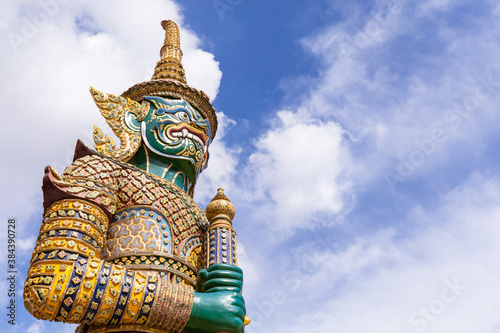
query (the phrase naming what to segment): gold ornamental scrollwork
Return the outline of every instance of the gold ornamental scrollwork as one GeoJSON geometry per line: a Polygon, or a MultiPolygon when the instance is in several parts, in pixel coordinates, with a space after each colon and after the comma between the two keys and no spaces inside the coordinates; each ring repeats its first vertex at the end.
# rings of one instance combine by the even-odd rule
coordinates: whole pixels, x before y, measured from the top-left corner
{"type": "Polygon", "coordinates": [[[149,101],[144,101],[140,104],[130,99],[110,94],[106,96],[101,92],[91,87],[90,92],[97,106],[116,136],[120,139],[120,146],[118,149],[112,137],[103,134],[102,130],[95,125],[93,134],[96,150],[103,155],[121,161],[127,161],[136,153],[139,148],[142,141],[140,131],[140,127],[136,124],[143,120],[146,116],[150,106],[149,101]]]}

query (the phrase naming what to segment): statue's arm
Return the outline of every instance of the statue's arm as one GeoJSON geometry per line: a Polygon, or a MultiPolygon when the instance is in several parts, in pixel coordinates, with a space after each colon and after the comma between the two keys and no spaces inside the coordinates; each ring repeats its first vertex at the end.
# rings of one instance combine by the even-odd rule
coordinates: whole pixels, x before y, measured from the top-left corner
{"type": "MultiPolygon", "coordinates": [[[[101,259],[110,217],[116,206],[116,199],[112,189],[105,184],[97,181],[81,182],[82,178],[61,177],[48,167],[44,180],[45,214],[30,265],[24,289],[24,298],[25,306],[32,315],[39,319],[72,323],[103,324],[116,324],[139,323],[154,327],[182,330],[191,314],[194,292],[191,287],[169,283],[158,276],[156,272],[134,272],[123,267],[105,262],[101,259]]],[[[74,175],[78,174],[78,168],[74,168],[74,175]]],[[[85,164],[78,167],[84,171],[85,164]]]]}

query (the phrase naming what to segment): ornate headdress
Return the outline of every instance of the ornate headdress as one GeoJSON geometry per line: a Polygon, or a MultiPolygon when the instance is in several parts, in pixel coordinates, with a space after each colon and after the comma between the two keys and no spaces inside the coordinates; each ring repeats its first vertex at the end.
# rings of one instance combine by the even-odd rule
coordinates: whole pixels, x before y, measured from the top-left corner
{"type": "Polygon", "coordinates": [[[154,73],[151,80],[136,84],[124,92],[121,96],[140,102],[147,96],[157,96],[178,98],[182,98],[203,114],[209,121],[211,129],[211,137],[214,138],[217,128],[217,120],[215,110],[205,92],[196,89],[188,85],[185,77],[185,73],[182,64],[182,52],[180,48],[180,37],[178,25],[170,20],[160,22],[165,31],[165,39],[164,44],[160,51],[161,58],[157,63],[154,73]]]}
{"type": "Polygon", "coordinates": [[[136,84],[127,90],[120,97],[110,94],[106,96],[93,88],[90,90],[95,102],[113,131],[119,138],[121,142],[120,148],[116,148],[114,140],[102,132],[98,127],[94,127],[94,136],[95,146],[98,152],[106,156],[122,161],[128,161],[137,151],[141,143],[140,128],[135,127],[129,119],[133,118],[137,121],[142,121],[147,114],[149,103],[143,99],[147,96],[156,96],[183,99],[200,112],[209,121],[212,141],[215,136],[217,128],[217,119],[215,110],[205,92],[189,86],[186,81],[185,74],[182,64],[182,52],[180,48],[180,37],[178,25],[170,20],[165,20],[160,23],[165,31],[165,42],[159,53],[161,57],[157,64],[151,80],[136,84]]]}

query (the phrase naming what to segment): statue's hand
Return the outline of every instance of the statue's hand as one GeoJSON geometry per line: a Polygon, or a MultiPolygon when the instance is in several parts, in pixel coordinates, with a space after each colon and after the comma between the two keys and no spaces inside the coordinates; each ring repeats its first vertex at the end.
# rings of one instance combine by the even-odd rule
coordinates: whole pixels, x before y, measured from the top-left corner
{"type": "Polygon", "coordinates": [[[243,297],[241,295],[241,291],[243,283],[243,272],[239,267],[227,264],[217,264],[206,269],[200,270],[198,274],[197,286],[193,304],[193,308],[188,322],[185,328],[190,332],[197,333],[220,332],[227,332],[244,333],[244,320],[246,311],[243,297]]]}
{"type": "Polygon", "coordinates": [[[193,333],[229,332],[240,333],[244,333],[244,320],[246,311],[243,297],[239,292],[221,291],[216,292],[202,293],[195,292],[192,311],[188,322],[186,326],[186,330],[193,333]]]}
{"type": "Polygon", "coordinates": [[[199,271],[196,291],[208,293],[222,291],[233,291],[241,293],[243,282],[243,272],[239,267],[227,264],[217,264],[199,271]]]}

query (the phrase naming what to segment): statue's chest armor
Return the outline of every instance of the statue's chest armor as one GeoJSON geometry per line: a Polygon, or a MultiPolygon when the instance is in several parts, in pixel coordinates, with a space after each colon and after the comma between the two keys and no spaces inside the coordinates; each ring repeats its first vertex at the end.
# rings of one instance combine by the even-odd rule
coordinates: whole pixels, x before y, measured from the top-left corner
{"type": "Polygon", "coordinates": [[[203,233],[202,226],[207,222],[202,210],[191,200],[187,200],[185,196],[161,185],[143,181],[141,184],[137,184],[135,192],[131,195],[127,192],[130,188],[129,183],[123,182],[118,194],[125,199],[113,216],[108,229],[106,245],[103,255],[104,260],[132,268],[154,270],[173,273],[192,283],[196,280],[197,271],[202,265],[202,249],[203,233]]]}
{"type": "Polygon", "coordinates": [[[150,251],[159,252],[176,256],[182,259],[186,259],[194,247],[201,245],[201,229],[196,225],[188,226],[187,219],[188,210],[166,216],[160,211],[152,207],[138,205],[121,209],[114,214],[113,219],[108,230],[108,236],[105,257],[114,256],[126,253],[150,251]],[[186,224],[183,233],[179,232],[179,228],[178,224],[186,224]]]}

